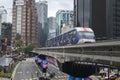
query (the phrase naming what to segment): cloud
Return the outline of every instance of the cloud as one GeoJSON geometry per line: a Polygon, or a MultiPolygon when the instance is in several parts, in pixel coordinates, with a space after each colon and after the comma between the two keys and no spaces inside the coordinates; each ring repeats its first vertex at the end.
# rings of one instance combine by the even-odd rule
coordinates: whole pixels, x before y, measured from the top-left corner
{"type": "Polygon", "coordinates": [[[7,21],[5,22],[11,22],[12,24],[12,6],[13,0],[0,0],[0,6],[4,6],[4,9],[6,9],[8,14],[7,13],[6,19],[7,17],[7,21]]]}
{"type": "MultiPolygon", "coordinates": [[[[47,0],[48,2],[48,17],[53,16],[55,17],[57,11],[62,9],[67,10],[73,10],[73,0],[47,0]]],[[[12,8],[12,6],[13,0],[0,0],[0,5],[4,5],[6,9],[11,8],[12,8]]],[[[37,3],[39,0],[36,0],[37,3]]]]}
{"type": "MultiPolygon", "coordinates": [[[[73,10],[73,0],[47,0],[48,2],[48,16],[55,16],[56,12],[61,9],[72,10],[73,10]]],[[[12,8],[12,6],[13,0],[0,0],[0,4],[4,5],[6,9],[7,8],[12,8]]],[[[36,0],[37,3],[39,0],[36,0]]]]}
{"type": "MultiPolygon", "coordinates": [[[[48,2],[48,17],[53,16],[55,16],[57,11],[59,10],[63,10],[61,9],[66,10],[73,10],[73,0],[47,0],[48,2]]],[[[40,0],[35,0],[38,2],[40,0]]]]}
{"type": "Polygon", "coordinates": [[[48,0],[48,16],[55,16],[55,15],[57,11],[62,9],[67,10],[73,10],[73,0],[48,0]]]}
{"type": "Polygon", "coordinates": [[[13,0],[0,0],[0,6],[4,6],[7,10],[7,8],[12,8],[12,6],[13,0]]]}

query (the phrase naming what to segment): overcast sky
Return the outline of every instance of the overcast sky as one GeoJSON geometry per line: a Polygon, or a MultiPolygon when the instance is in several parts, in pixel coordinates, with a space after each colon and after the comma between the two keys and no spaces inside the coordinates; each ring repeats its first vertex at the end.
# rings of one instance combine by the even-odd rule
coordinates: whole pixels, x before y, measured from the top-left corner
{"type": "MultiPolygon", "coordinates": [[[[73,10],[73,0],[47,0],[48,2],[48,17],[53,16],[55,16],[55,13],[59,10],[63,9],[68,10],[73,10]]],[[[10,13],[10,8],[12,8],[12,1],[14,0],[0,0],[0,6],[3,5],[4,5],[7,10],[9,10],[8,14],[9,13],[10,13]]],[[[7,18],[8,22],[10,21],[11,23],[11,19],[9,18],[11,18],[11,14],[8,15],[8,20],[7,18]]],[[[39,0],[36,0],[37,3],[39,0]]]]}

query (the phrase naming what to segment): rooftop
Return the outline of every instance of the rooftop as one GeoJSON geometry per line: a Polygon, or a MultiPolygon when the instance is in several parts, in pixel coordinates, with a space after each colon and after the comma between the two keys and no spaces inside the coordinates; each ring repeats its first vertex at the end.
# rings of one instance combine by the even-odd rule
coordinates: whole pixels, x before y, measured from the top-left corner
{"type": "Polygon", "coordinates": [[[9,63],[14,59],[10,58],[2,57],[0,59],[0,66],[9,66],[9,63]]]}

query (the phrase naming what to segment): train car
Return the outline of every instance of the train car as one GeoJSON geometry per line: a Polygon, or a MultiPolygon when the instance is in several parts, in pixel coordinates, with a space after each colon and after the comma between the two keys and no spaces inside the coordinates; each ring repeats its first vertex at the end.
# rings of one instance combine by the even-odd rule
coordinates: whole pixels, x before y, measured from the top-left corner
{"type": "Polygon", "coordinates": [[[83,43],[88,43],[95,42],[95,37],[94,33],[92,29],[87,27],[78,27],[74,28],[69,31],[65,32],[65,33],[55,37],[51,39],[47,40],[46,45],[46,47],[60,46],[69,45],[73,45],[83,43]]]}
{"type": "Polygon", "coordinates": [[[90,42],[95,42],[95,37],[94,33],[92,29],[87,27],[79,27],[81,28],[76,28],[77,31],[76,36],[77,41],[76,44],[85,43],[90,43],[88,42],[92,43],[90,42]]]}

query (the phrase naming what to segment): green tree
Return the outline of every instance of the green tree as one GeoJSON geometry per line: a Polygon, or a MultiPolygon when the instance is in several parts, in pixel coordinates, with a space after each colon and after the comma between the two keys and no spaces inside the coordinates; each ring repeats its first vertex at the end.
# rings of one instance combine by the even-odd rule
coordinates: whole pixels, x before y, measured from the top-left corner
{"type": "Polygon", "coordinates": [[[15,48],[16,48],[18,52],[23,52],[23,41],[21,40],[21,36],[19,35],[17,35],[15,41],[15,48]]]}
{"type": "Polygon", "coordinates": [[[24,53],[28,55],[30,55],[30,52],[35,48],[34,44],[30,43],[25,49],[24,47],[24,53]]]}

